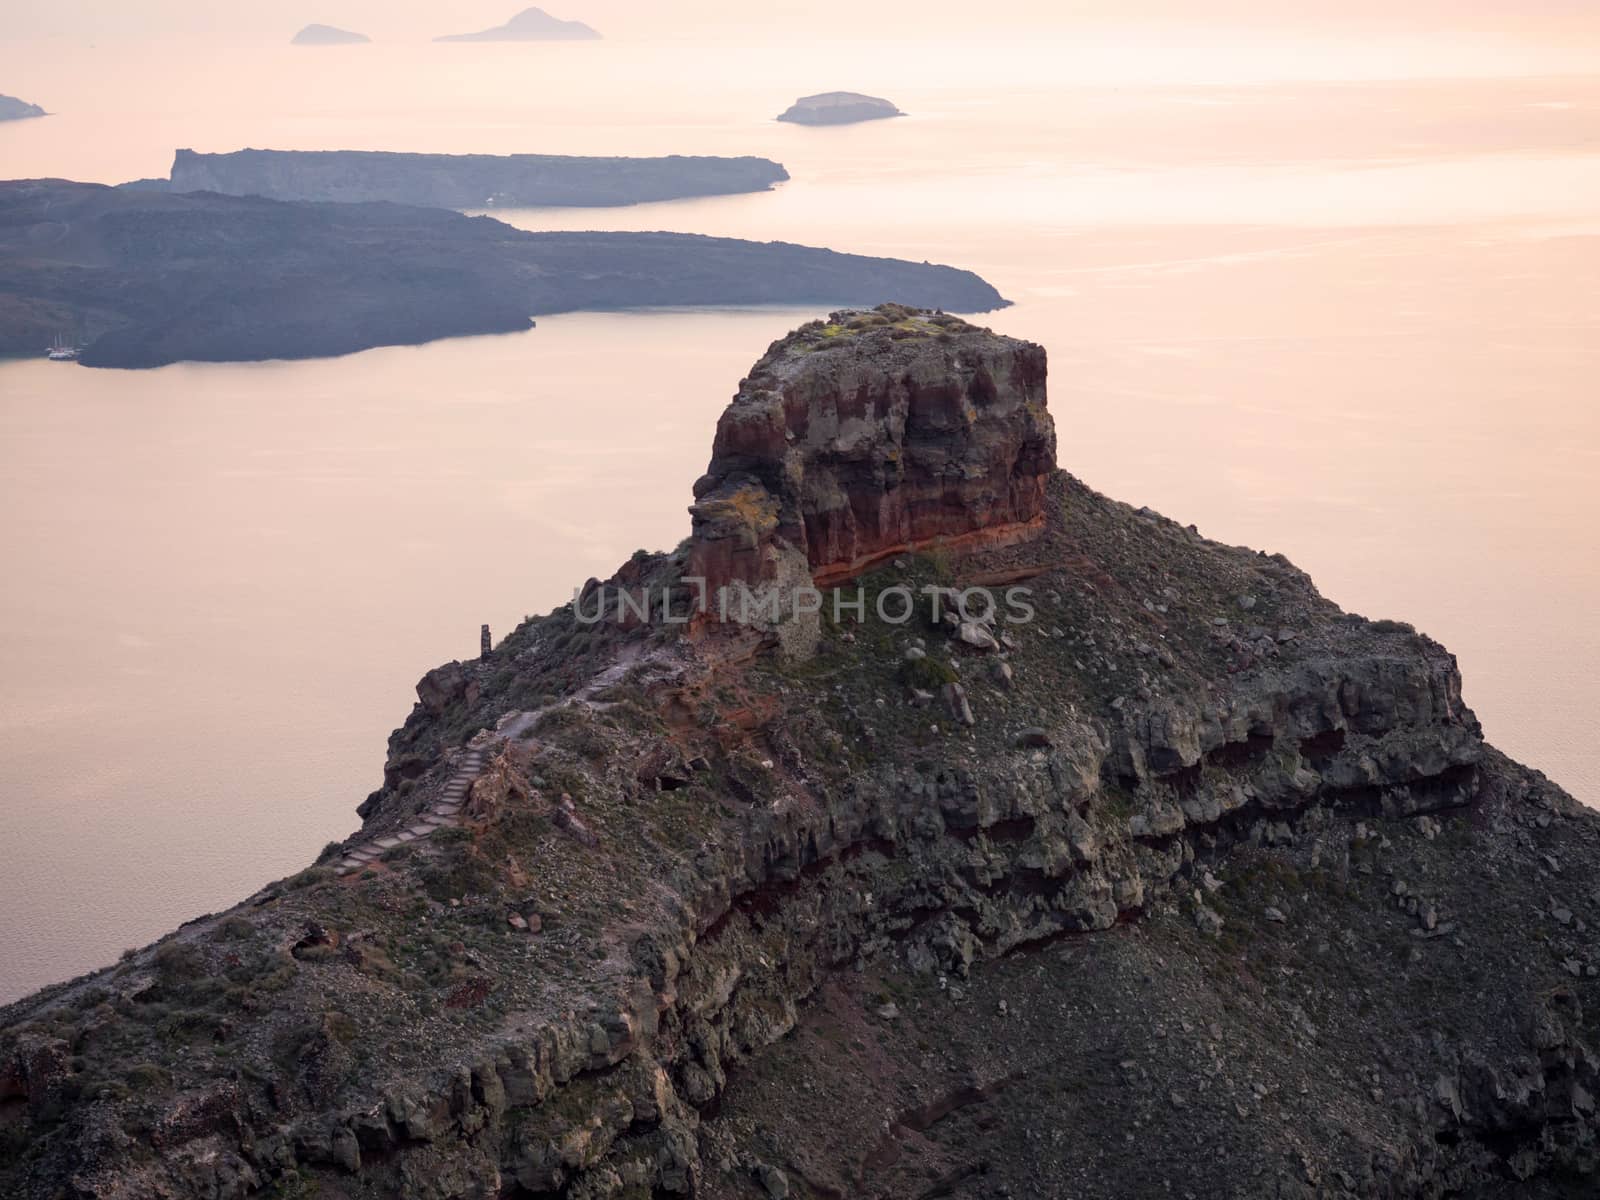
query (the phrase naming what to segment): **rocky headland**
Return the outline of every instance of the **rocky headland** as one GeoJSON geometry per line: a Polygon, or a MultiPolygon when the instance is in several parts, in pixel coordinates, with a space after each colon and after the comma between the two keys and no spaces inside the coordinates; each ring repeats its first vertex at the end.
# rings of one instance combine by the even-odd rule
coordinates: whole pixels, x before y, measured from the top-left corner
{"type": "Polygon", "coordinates": [[[48,115],[43,108],[8,95],[0,95],[0,121],[6,121],[42,117],[48,115]]]}
{"type": "Polygon", "coordinates": [[[778,121],[810,125],[834,125],[855,123],[905,115],[891,101],[851,92],[829,92],[802,97],[777,117],[778,121]]]}
{"type": "Polygon", "coordinates": [[[292,45],[313,45],[317,46],[336,45],[367,44],[371,39],[363,34],[321,24],[310,24],[299,30],[291,40],[292,45]]]}
{"type": "Polygon", "coordinates": [[[571,311],[678,305],[874,303],[904,294],[954,311],[986,311],[1007,303],[996,290],[973,273],[944,266],[843,254],[819,248],[667,233],[535,233],[441,209],[382,204],[299,203],[201,193],[176,194],[57,181],[0,182],[0,354],[39,354],[55,332],[74,329],[85,347],[80,362],[93,367],[149,367],[182,360],[225,361],[313,357],[461,335],[526,330],[537,315],[571,311]]]}
{"type": "Polygon", "coordinates": [[[879,354],[862,356],[851,324],[825,323],[805,355],[781,342],[755,365],[717,425],[710,471],[694,485],[692,575],[705,577],[712,592],[731,583],[762,584],[784,575],[786,555],[798,562],[800,574],[824,583],[855,577],[888,557],[940,545],[946,553],[1032,536],[1044,525],[1048,481],[1055,471],[1055,432],[1043,404],[1046,369],[1042,348],[971,329],[957,318],[906,315],[897,322],[877,313],[887,331],[879,354]],[[950,351],[930,363],[926,343],[931,335],[950,351]],[[771,515],[757,527],[750,525],[751,511],[771,515]]]}
{"type": "Polygon", "coordinates": [[[599,40],[602,35],[591,27],[579,21],[555,18],[540,8],[532,7],[522,11],[502,25],[477,32],[444,36],[434,39],[440,42],[501,42],[599,40]]]}
{"type": "Polygon", "coordinates": [[[299,201],[362,202],[379,201],[467,210],[501,207],[616,206],[693,197],[765,191],[790,178],[781,164],[759,157],[671,156],[644,158],[537,155],[456,155],[358,151],[279,151],[250,149],[211,155],[180,148],[171,167],[169,186],[173,192],[201,191],[299,201]]]}
{"type": "Polygon", "coordinates": [[[354,834],[310,867],[97,972],[0,1009],[0,1192],[27,1197],[748,1197],[1571,1197],[1594,1194],[1600,1073],[1600,816],[1485,743],[1450,653],[1406,624],[1343,613],[1282,556],[1218,544],[1177,521],[1100,496],[1053,463],[1073,424],[1051,419],[1042,350],[937,312],[884,305],[806,324],[762,355],[723,418],[683,545],[633,560],[471,661],[429,671],[354,834]],[[696,573],[822,593],[767,627],[706,614],[695,603],[696,573]]]}

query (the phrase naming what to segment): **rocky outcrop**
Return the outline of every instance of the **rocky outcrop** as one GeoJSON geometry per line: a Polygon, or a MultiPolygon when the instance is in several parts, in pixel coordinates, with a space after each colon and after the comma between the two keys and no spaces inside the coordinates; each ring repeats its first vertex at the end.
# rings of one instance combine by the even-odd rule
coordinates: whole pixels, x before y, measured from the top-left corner
{"type": "Polygon", "coordinates": [[[465,210],[501,207],[612,206],[768,190],[789,177],[781,164],[758,157],[671,156],[651,158],[595,157],[548,155],[456,155],[353,151],[279,151],[251,149],[210,155],[180,148],[170,171],[170,190],[302,201],[364,202],[381,201],[465,210]]]}
{"type": "Polygon", "coordinates": [[[1055,470],[1055,431],[1046,407],[1044,349],[994,334],[942,313],[886,305],[870,311],[839,311],[775,344],[753,369],[718,422],[710,467],[696,484],[689,574],[706,579],[711,594],[733,583],[753,585],[778,578],[786,555],[799,556],[815,582],[825,586],[851,577],[886,558],[934,546],[951,549],[1024,540],[1043,526],[1047,482],[1055,470]]]}
{"type": "Polygon", "coordinates": [[[894,104],[887,100],[851,92],[828,92],[800,98],[776,119],[780,121],[809,125],[834,125],[855,123],[905,115],[894,104]]]}
{"type": "Polygon", "coordinates": [[[202,193],[174,194],[52,181],[0,182],[0,352],[39,353],[39,330],[80,330],[86,346],[80,362],[88,366],[147,367],[183,360],[220,361],[313,357],[469,334],[527,330],[533,314],[652,305],[811,303],[874,303],[895,294],[961,311],[985,310],[1006,304],[994,288],[970,272],[944,266],[842,254],[817,248],[665,233],[533,233],[439,209],[381,205],[291,203],[202,193]]]}
{"type": "Polygon", "coordinates": [[[419,701],[424,709],[436,715],[443,713],[453,705],[463,703],[470,705],[476,702],[480,690],[474,668],[459,661],[453,661],[427,672],[416,686],[419,701]]]}
{"type": "Polygon", "coordinates": [[[0,95],[0,121],[34,118],[48,115],[44,109],[37,105],[25,102],[17,98],[6,95],[0,95]]]}
{"type": "MultiPolygon", "coordinates": [[[[361,834],[385,851],[344,876],[313,867],[89,976],[0,1011],[0,1195],[118,1199],[322,1193],[402,1197],[851,1196],[1241,1196],[1249,1200],[1591,1195],[1599,1166],[1600,817],[1485,744],[1451,655],[1407,625],[1344,614],[1284,559],[1224,545],[1046,469],[1029,537],[891,558],[872,580],[941,603],[914,621],[830,621],[800,664],[651,617],[589,626],[571,604],[515,630],[473,669],[452,663],[423,680],[361,834]],[[456,776],[465,745],[486,759],[456,826],[404,843],[398,837],[456,776]],[[992,578],[1028,580],[1032,612],[952,620],[944,598],[992,578]]],[[[764,438],[719,440],[716,460],[762,487],[771,539],[808,573],[811,528],[841,529],[840,506],[808,507],[813,472],[847,497],[862,495],[853,438],[913,442],[958,485],[1006,460],[1024,498],[1051,446],[1039,348],[895,308],[826,351],[862,314],[840,314],[774,346],[739,392],[764,438]],[[804,398],[819,426],[786,415],[785,395],[804,398]]],[[[640,589],[679,582],[706,551],[693,540],[672,554],[636,556],[615,580],[640,589]]]]}
{"type": "Polygon", "coordinates": [[[321,24],[310,24],[299,30],[291,40],[292,45],[318,46],[335,45],[366,44],[372,39],[363,34],[321,24]]]}
{"type": "Polygon", "coordinates": [[[479,32],[444,36],[434,40],[442,42],[494,42],[598,40],[602,35],[582,22],[555,18],[539,8],[533,7],[522,11],[502,25],[479,32]]]}

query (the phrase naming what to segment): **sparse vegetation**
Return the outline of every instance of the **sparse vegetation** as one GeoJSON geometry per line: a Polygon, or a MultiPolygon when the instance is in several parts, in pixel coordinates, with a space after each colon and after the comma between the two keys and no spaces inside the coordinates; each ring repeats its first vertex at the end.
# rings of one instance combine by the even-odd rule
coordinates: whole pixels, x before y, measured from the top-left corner
{"type": "Polygon", "coordinates": [[[904,660],[899,669],[901,682],[907,687],[935,693],[946,684],[958,681],[959,675],[950,665],[931,656],[904,660]]]}

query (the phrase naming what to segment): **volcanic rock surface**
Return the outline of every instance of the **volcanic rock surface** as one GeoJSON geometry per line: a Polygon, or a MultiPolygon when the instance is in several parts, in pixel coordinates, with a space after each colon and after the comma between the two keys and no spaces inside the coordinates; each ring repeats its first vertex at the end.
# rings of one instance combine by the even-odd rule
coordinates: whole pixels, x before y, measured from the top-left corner
{"type": "Polygon", "coordinates": [[[717,425],[711,465],[695,486],[691,573],[707,579],[709,590],[773,579],[785,551],[802,554],[813,578],[823,585],[853,576],[886,557],[939,544],[948,548],[1018,539],[1043,525],[1048,482],[1055,470],[1055,433],[1045,405],[1045,355],[1041,347],[976,329],[959,318],[887,305],[871,312],[841,312],[804,327],[774,345],[753,368],[717,425]]]}
{"type": "Polygon", "coordinates": [[[100,971],[0,1009],[0,1195],[134,1200],[149,1197],[957,1197],[1575,1197],[1595,1194],[1600,1083],[1600,816],[1485,744],[1451,654],[1406,624],[1342,613],[1283,557],[1228,546],[1050,470],[1042,351],[922,312],[842,313],[775,346],[732,406],[766,413],[746,462],[779,526],[826,569],[880,535],[856,507],[890,476],[856,471],[855,442],[918,451],[899,488],[926,496],[935,441],[948,447],[940,527],[965,504],[998,520],[1042,515],[1019,540],[956,542],[886,559],[841,589],[866,609],[823,621],[808,658],[782,654],[783,638],[689,619],[699,533],[670,554],[638,554],[603,585],[650,599],[648,619],[591,621],[579,602],[523,624],[482,660],[430,672],[390,751],[358,839],[391,848],[358,869],[333,868],[347,848],[100,971]],[[459,825],[399,843],[465,761],[483,765],[459,825]],[[1028,587],[1026,612],[963,620],[949,589],[1028,587]],[[814,508],[831,535],[813,542],[804,477],[815,469],[849,503],[814,508]],[[896,588],[939,605],[887,621],[872,602],[896,588]],[[934,441],[908,434],[934,414],[946,423],[934,441]],[[1015,489],[989,474],[1011,457],[1015,489]],[[786,407],[802,390],[815,422],[786,407]]]}

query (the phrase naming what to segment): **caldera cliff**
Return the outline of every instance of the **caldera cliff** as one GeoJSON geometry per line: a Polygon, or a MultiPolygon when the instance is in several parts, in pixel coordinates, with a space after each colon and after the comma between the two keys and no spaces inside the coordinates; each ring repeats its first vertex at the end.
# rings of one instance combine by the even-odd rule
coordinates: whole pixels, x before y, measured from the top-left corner
{"type": "Polygon", "coordinates": [[[687,541],[671,554],[642,554],[475,659],[428,672],[355,834],[310,867],[93,975],[50,989],[0,1012],[0,1192],[33,1197],[993,1197],[1559,1197],[1592,1193],[1596,1168],[1600,818],[1485,743],[1450,653],[1407,625],[1342,613],[1284,558],[1209,542],[1192,527],[1104,498],[1052,465],[1073,424],[1046,408],[1043,350],[928,311],[839,312],[772,347],[723,417],[687,541]],[[755,626],[705,616],[690,578],[705,569],[798,592],[814,577],[824,602],[755,626]]]}

